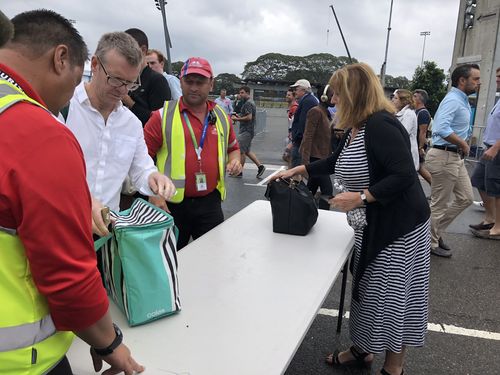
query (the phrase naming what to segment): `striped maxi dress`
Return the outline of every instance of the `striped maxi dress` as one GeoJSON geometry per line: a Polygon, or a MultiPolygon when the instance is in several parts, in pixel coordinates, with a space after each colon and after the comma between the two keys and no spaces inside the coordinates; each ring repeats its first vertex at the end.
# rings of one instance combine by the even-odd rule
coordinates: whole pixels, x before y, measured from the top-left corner
{"type": "MultiPolygon", "coordinates": [[[[427,329],[430,256],[429,219],[409,233],[397,239],[381,251],[375,259],[367,267],[360,281],[359,288],[359,301],[351,301],[350,333],[353,343],[364,352],[379,353],[388,350],[392,352],[401,352],[403,346],[423,346],[427,329]]],[[[358,192],[369,187],[369,175],[367,158],[364,140],[364,127],[362,127],[351,144],[349,137],[337,160],[335,171],[335,177],[343,182],[348,191],[358,192]]],[[[355,235],[354,258],[354,270],[356,270],[362,242],[362,230],[356,230],[355,235]]]]}

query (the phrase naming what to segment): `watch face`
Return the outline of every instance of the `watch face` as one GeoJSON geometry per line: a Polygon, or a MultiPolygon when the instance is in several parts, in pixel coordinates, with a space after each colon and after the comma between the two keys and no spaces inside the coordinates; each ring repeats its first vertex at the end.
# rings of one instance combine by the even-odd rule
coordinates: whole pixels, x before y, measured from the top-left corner
{"type": "Polygon", "coordinates": [[[115,334],[116,332],[117,336],[121,336],[123,335],[121,330],[117,325],[113,323],[114,328],[115,330],[115,334]]]}

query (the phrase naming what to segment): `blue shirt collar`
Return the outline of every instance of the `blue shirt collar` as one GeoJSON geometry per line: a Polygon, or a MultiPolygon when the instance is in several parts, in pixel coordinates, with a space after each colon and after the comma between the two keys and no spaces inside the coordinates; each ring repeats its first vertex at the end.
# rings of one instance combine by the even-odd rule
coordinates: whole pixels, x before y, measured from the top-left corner
{"type": "Polygon", "coordinates": [[[454,93],[462,98],[466,101],[468,102],[468,96],[461,90],[455,87],[451,87],[451,88],[450,92],[454,92],[454,93]]]}

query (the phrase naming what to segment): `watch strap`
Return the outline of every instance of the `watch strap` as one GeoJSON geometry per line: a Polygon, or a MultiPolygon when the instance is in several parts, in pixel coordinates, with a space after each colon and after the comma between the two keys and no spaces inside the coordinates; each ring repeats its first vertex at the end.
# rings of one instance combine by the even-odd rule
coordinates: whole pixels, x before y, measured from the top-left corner
{"type": "Polygon", "coordinates": [[[107,347],[105,348],[97,348],[93,347],[92,349],[100,356],[106,356],[112,354],[117,347],[122,343],[123,339],[123,335],[120,329],[117,325],[113,323],[113,325],[115,332],[116,336],[112,343],[107,347]]]}

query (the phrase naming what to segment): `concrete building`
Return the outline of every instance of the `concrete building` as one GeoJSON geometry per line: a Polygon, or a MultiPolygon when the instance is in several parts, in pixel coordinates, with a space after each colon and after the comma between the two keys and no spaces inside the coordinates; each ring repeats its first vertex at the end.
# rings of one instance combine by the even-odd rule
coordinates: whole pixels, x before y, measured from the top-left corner
{"type": "Polygon", "coordinates": [[[481,69],[481,85],[477,102],[473,136],[480,145],[487,115],[495,103],[497,96],[495,78],[496,68],[500,66],[500,40],[499,36],[500,16],[500,0],[460,0],[460,4],[452,62],[451,72],[458,64],[469,63],[478,63],[481,69]]]}

